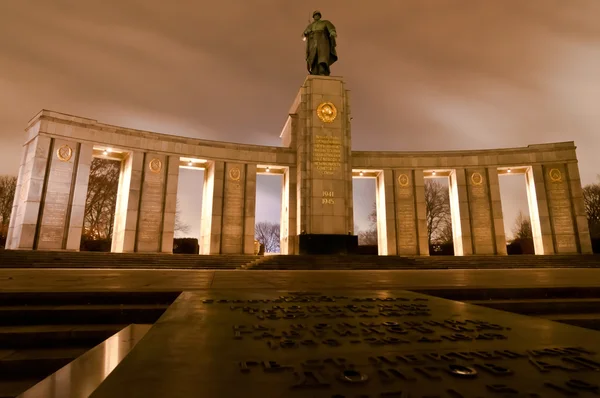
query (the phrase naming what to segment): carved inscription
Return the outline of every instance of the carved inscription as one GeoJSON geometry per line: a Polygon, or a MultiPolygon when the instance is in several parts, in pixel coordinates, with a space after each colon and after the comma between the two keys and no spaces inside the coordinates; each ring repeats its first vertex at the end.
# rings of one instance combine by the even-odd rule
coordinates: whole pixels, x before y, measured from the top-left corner
{"type": "Polygon", "coordinates": [[[491,207],[487,192],[487,186],[483,182],[483,178],[482,174],[476,172],[471,175],[471,184],[469,185],[470,195],[469,199],[470,203],[473,236],[476,252],[480,254],[490,254],[494,252],[493,241],[493,225],[491,217],[491,207]]]}
{"type": "Polygon", "coordinates": [[[242,240],[243,234],[244,200],[244,185],[242,182],[242,170],[238,167],[231,167],[228,173],[229,178],[226,182],[223,215],[223,239],[222,244],[224,252],[234,252],[239,249],[242,240]]]}
{"type": "Polygon", "coordinates": [[[322,196],[322,204],[332,205],[335,204],[334,193],[333,191],[323,191],[322,196]]]}
{"type": "MultiPolygon", "coordinates": [[[[552,222],[556,236],[557,251],[575,251],[576,247],[573,222],[571,210],[571,202],[569,196],[568,188],[562,179],[557,179],[547,185],[547,190],[548,200],[552,222]]],[[[560,171],[556,169],[551,169],[556,172],[555,174],[560,175],[560,171]]]]}
{"type": "Polygon", "coordinates": [[[341,139],[337,137],[321,135],[314,135],[313,154],[313,164],[318,172],[324,175],[332,175],[341,169],[342,151],[341,139]]]}
{"type": "Polygon", "coordinates": [[[397,229],[399,237],[399,248],[401,252],[405,251],[408,253],[412,253],[417,244],[417,239],[414,198],[412,188],[408,183],[408,178],[404,173],[398,178],[399,184],[397,191],[398,193],[396,208],[397,229]],[[406,177],[405,183],[403,186],[401,179],[402,175],[406,177]]]}
{"type": "Polygon", "coordinates": [[[266,385],[274,396],[302,395],[327,398],[406,397],[426,398],[441,397],[466,398],[502,396],[525,397],[596,396],[600,394],[600,386],[596,379],[600,364],[597,354],[587,348],[574,345],[552,345],[528,346],[534,339],[523,344],[522,337],[526,335],[517,322],[508,325],[496,323],[493,314],[479,312],[481,319],[466,318],[456,309],[441,308],[439,301],[413,295],[366,297],[293,293],[276,297],[256,299],[205,299],[206,315],[225,312],[231,321],[222,335],[229,333],[227,360],[218,364],[231,381],[236,379],[239,388],[255,391],[266,385]]]}
{"type": "Polygon", "coordinates": [[[158,244],[160,241],[160,224],[162,219],[163,195],[163,188],[164,178],[162,173],[146,173],[143,188],[140,214],[141,214],[138,238],[140,242],[158,244]]]}

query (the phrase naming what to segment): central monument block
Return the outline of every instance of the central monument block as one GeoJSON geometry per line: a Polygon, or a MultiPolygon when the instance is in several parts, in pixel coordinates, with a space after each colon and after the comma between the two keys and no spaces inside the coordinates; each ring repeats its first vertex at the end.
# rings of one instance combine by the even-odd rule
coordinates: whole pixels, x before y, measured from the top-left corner
{"type": "Polygon", "coordinates": [[[311,76],[307,77],[290,112],[292,121],[282,135],[284,143],[297,151],[297,229],[299,233],[298,247],[301,254],[335,254],[352,252],[357,247],[357,237],[353,235],[353,217],[350,112],[348,94],[342,77],[311,76]]]}

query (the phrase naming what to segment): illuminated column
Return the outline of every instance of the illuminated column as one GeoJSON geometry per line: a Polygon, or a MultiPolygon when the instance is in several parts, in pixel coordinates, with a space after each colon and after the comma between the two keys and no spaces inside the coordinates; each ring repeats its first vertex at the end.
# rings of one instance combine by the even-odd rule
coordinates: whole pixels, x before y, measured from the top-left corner
{"type": "Polygon", "coordinates": [[[386,169],[379,173],[376,180],[376,202],[377,224],[378,255],[397,255],[397,244],[395,211],[396,207],[394,201],[394,174],[393,170],[386,169]]]}
{"type": "Polygon", "coordinates": [[[541,165],[534,165],[529,167],[526,173],[526,184],[532,229],[535,254],[540,255],[545,255],[554,254],[554,246],[551,226],[548,205],[543,169],[541,165]]]}
{"type": "Polygon", "coordinates": [[[280,238],[280,244],[281,254],[297,254],[297,243],[298,237],[296,211],[297,213],[297,188],[296,179],[297,173],[294,167],[284,170],[282,185],[282,206],[280,238]]]}
{"type": "Polygon", "coordinates": [[[451,210],[452,226],[454,249],[455,256],[469,255],[473,254],[472,247],[471,230],[469,212],[469,206],[467,190],[467,185],[465,176],[466,170],[462,168],[453,170],[450,174],[450,179],[449,190],[451,210]]]}
{"type": "Polygon", "coordinates": [[[574,213],[574,215],[577,238],[579,242],[579,252],[583,254],[589,254],[593,253],[586,210],[583,198],[583,192],[579,173],[578,164],[576,163],[567,163],[567,177],[570,190],[572,206],[574,213]]]}
{"type": "Polygon", "coordinates": [[[205,178],[203,192],[201,228],[201,239],[200,250],[201,254],[219,254],[221,249],[221,232],[223,213],[223,195],[224,185],[225,163],[220,161],[208,161],[205,173],[205,178]]]}
{"type": "Polygon", "coordinates": [[[83,229],[85,209],[90,171],[91,161],[92,163],[93,144],[79,144],[79,152],[77,169],[72,188],[70,212],[68,219],[68,229],[65,249],[78,251],[80,249],[81,239],[83,229]]]}
{"type": "Polygon", "coordinates": [[[486,169],[488,180],[487,178],[488,183],[489,197],[491,209],[491,216],[492,222],[491,226],[494,234],[495,248],[495,254],[503,255],[507,254],[506,238],[505,233],[499,182],[498,173],[498,169],[494,167],[486,169]]]}
{"type": "Polygon", "coordinates": [[[42,199],[47,182],[47,169],[49,165],[49,159],[54,143],[51,138],[38,135],[25,144],[19,172],[9,230],[9,236],[7,244],[7,249],[33,249],[42,199]]]}
{"type": "Polygon", "coordinates": [[[394,236],[393,243],[394,247],[390,254],[403,255],[419,255],[419,246],[418,227],[415,196],[415,183],[413,170],[402,170],[394,170],[392,175],[389,176],[389,190],[392,196],[386,204],[389,208],[388,213],[391,213],[392,218],[388,224],[388,237],[394,236]],[[393,230],[391,234],[389,230],[393,230]]]}
{"type": "Polygon", "coordinates": [[[164,199],[164,210],[162,230],[162,236],[161,253],[173,253],[173,246],[174,232],[177,206],[177,195],[179,171],[179,166],[180,160],[179,156],[168,156],[166,160],[168,163],[166,174],[167,174],[166,188],[164,199]]]}
{"type": "Polygon", "coordinates": [[[119,184],[116,205],[111,252],[130,253],[135,251],[135,245],[140,201],[142,178],[144,162],[144,153],[140,152],[128,152],[122,161],[119,179],[119,184]]]}
{"type": "Polygon", "coordinates": [[[163,240],[162,232],[165,203],[166,185],[169,166],[168,157],[164,155],[155,153],[145,153],[142,171],[142,180],[140,196],[139,214],[137,224],[137,229],[135,245],[135,252],[161,252],[161,248],[163,240]]]}

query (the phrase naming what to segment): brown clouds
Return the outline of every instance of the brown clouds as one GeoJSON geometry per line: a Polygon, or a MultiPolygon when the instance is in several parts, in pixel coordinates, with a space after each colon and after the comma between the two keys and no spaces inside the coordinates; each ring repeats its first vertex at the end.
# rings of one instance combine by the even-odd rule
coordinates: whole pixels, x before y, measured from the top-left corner
{"type": "Polygon", "coordinates": [[[139,0],[58,0],[47,1],[5,0],[0,6],[0,136],[3,142],[0,172],[16,173],[24,125],[42,107],[99,119],[104,122],[170,133],[222,140],[278,144],[278,135],[290,104],[304,78],[302,31],[313,8],[319,8],[338,27],[340,61],[332,67],[334,75],[344,75],[353,94],[353,140],[355,149],[422,150],[520,146],[539,142],[576,140],[584,181],[591,182],[600,168],[594,156],[600,146],[600,1],[592,0],[563,1],[559,0],[398,0],[368,2],[356,0],[303,1],[255,0],[223,0],[216,2],[139,0]]]}

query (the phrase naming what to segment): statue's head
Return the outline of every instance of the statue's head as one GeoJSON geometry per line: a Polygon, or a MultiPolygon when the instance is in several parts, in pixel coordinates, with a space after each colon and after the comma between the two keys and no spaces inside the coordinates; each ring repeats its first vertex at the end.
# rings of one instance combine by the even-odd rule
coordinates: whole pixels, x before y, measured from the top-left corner
{"type": "Polygon", "coordinates": [[[321,12],[317,10],[313,12],[313,15],[312,15],[315,20],[317,20],[321,19],[321,12]]]}

